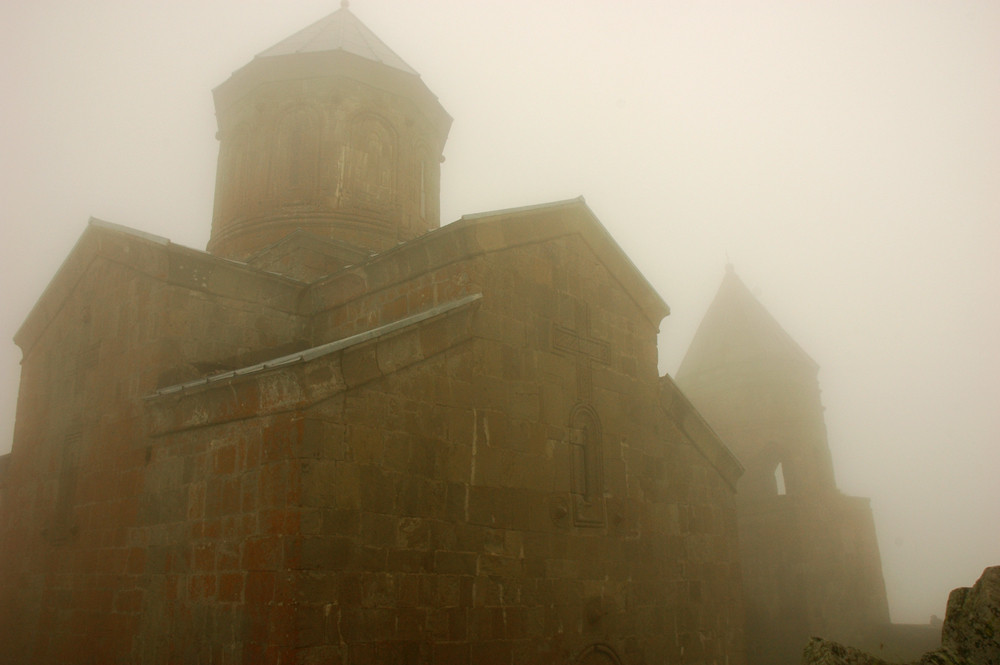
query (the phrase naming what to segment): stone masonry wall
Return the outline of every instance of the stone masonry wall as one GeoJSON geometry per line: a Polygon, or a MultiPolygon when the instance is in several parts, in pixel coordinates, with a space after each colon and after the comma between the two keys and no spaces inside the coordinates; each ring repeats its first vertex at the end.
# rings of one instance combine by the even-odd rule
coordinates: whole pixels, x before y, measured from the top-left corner
{"type": "Polygon", "coordinates": [[[5,488],[3,535],[22,556],[1,563],[5,662],[74,662],[85,656],[101,662],[314,663],[481,663],[650,662],[743,662],[733,478],[722,473],[679,425],[685,414],[660,408],[661,384],[656,375],[656,326],[580,236],[568,235],[462,255],[458,261],[434,263],[432,246],[402,262],[373,263],[308,289],[297,311],[293,282],[250,276],[244,301],[215,259],[153,253],[166,267],[153,275],[117,261],[95,261],[38,340],[25,366],[23,395],[10,477],[19,481],[5,488]],[[165,381],[221,356],[231,359],[303,336],[313,345],[389,323],[471,293],[482,293],[481,303],[315,360],[141,400],[165,381]],[[78,441],[63,420],[51,420],[63,401],[87,418],[78,441]],[[85,320],[101,341],[99,361],[66,371],[90,347],[85,320]],[[319,311],[307,328],[300,311],[319,311]]]}
{"type": "Polygon", "coordinates": [[[729,656],[738,663],[741,634],[732,491],[658,411],[655,366],[655,331],[623,294],[597,291],[611,282],[580,239],[570,239],[522,248],[466,264],[467,281],[485,294],[476,318],[477,341],[434,361],[378,379],[310,412],[324,423],[320,458],[310,463],[310,476],[326,479],[304,493],[314,532],[304,538],[302,587],[310,598],[299,606],[303,660],[343,659],[348,662],[562,663],[598,643],[610,646],[625,662],[694,661],[729,656]],[[603,426],[602,488],[597,516],[574,514],[574,453],[569,420],[584,388],[603,426]],[[588,336],[608,354],[588,368],[572,350],[552,348],[552,332],[586,324],[582,303],[590,303],[588,336]]]}
{"type": "Polygon", "coordinates": [[[295,319],[287,312],[248,304],[249,297],[239,298],[224,271],[200,270],[186,253],[126,233],[90,228],[49,290],[64,297],[52,308],[44,297],[39,307],[52,310],[41,327],[37,311],[21,331],[37,331],[37,337],[20,339],[25,352],[10,473],[0,532],[4,544],[0,557],[0,629],[5,647],[0,662],[73,662],[85,641],[99,662],[112,662],[137,629],[142,606],[133,575],[140,573],[145,543],[133,541],[129,526],[140,516],[139,498],[149,480],[146,474],[154,452],[147,444],[141,397],[155,389],[165,371],[191,359],[260,346],[281,338],[280,327],[295,319]]]}
{"type": "Polygon", "coordinates": [[[824,635],[850,644],[867,645],[866,634],[872,627],[888,623],[888,608],[884,597],[881,568],[871,564],[878,561],[878,547],[868,499],[835,495],[814,501],[803,497],[775,496],[768,500],[739,505],[740,543],[748,619],[748,646],[761,662],[796,662],[809,635],[824,635]]]}
{"type": "Polygon", "coordinates": [[[128,536],[142,554],[136,562],[132,590],[139,615],[131,651],[132,663],[200,662],[226,664],[275,662],[274,653],[294,643],[294,587],[286,560],[291,560],[300,528],[301,479],[298,468],[305,422],[300,418],[287,414],[241,421],[154,439],[152,457],[147,467],[145,487],[140,497],[135,525],[128,536]]]}

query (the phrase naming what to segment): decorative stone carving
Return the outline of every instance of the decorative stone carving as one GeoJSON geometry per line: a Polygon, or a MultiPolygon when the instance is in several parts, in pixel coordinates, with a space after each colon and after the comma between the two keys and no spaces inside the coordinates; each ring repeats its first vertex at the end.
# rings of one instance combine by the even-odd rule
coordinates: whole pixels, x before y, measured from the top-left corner
{"type": "Polygon", "coordinates": [[[621,662],[614,650],[609,646],[605,644],[595,644],[589,646],[580,653],[576,660],[577,665],[620,665],[621,662]]]}
{"type": "Polygon", "coordinates": [[[604,526],[605,516],[603,496],[603,435],[599,417],[593,407],[586,404],[579,404],[572,411],[569,424],[569,439],[572,463],[571,490],[573,517],[575,526],[593,527],[604,526]]]}

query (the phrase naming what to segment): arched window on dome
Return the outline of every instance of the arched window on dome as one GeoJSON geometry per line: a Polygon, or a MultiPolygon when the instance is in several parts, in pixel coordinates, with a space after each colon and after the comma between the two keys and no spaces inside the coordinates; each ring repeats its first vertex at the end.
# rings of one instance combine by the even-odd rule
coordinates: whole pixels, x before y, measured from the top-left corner
{"type": "Polygon", "coordinates": [[[217,203],[222,207],[219,211],[222,218],[228,220],[235,216],[247,214],[251,208],[259,202],[260,183],[258,182],[261,157],[259,149],[254,143],[255,132],[252,127],[241,126],[223,140],[220,149],[223,153],[219,162],[226,164],[225,181],[222,185],[223,195],[217,203]]]}
{"type": "Polygon", "coordinates": [[[347,174],[348,192],[353,203],[360,207],[378,210],[389,208],[395,203],[397,156],[395,136],[386,122],[374,115],[362,115],[353,122],[350,134],[349,145],[345,159],[345,166],[347,174]]]}
{"type": "Polygon", "coordinates": [[[288,201],[299,201],[311,199],[315,195],[317,183],[319,163],[320,125],[318,114],[315,110],[308,107],[295,107],[284,114],[277,127],[271,165],[269,190],[272,197],[288,201]]]}

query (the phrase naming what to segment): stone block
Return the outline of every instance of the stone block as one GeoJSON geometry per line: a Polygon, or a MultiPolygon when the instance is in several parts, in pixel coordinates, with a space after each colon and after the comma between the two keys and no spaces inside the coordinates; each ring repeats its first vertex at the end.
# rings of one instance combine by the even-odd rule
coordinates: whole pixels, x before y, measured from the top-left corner
{"type": "Polygon", "coordinates": [[[460,552],[452,552],[440,550],[434,553],[434,572],[444,575],[466,575],[471,576],[476,574],[477,566],[477,558],[474,553],[460,552]]]}
{"type": "Polygon", "coordinates": [[[518,579],[522,576],[523,570],[523,561],[519,558],[491,555],[480,555],[478,558],[478,567],[477,569],[479,574],[493,577],[505,577],[518,579]]]}
{"type": "Polygon", "coordinates": [[[357,567],[360,556],[360,547],[356,541],[350,538],[341,536],[322,536],[318,537],[301,537],[301,554],[300,565],[303,570],[349,570],[357,567]]]}
{"type": "Polygon", "coordinates": [[[377,467],[367,465],[359,467],[360,483],[360,504],[363,509],[368,511],[387,514],[394,512],[395,506],[398,478],[377,467]]]}
{"type": "Polygon", "coordinates": [[[347,459],[348,449],[346,441],[346,427],[341,423],[323,421],[318,419],[309,418],[304,421],[300,449],[300,455],[305,458],[341,461],[347,459]]]}
{"type": "Polygon", "coordinates": [[[465,642],[458,642],[436,641],[433,645],[431,650],[432,658],[434,663],[445,663],[449,665],[471,665],[472,661],[471,651],[469,643],[465,642]]]}
{"type": "Polygon", "coordinates": [[[295,662],[300,665],[343,665],[343,649],[338,645],[333,645],[325,644],[317,646],[301,648],[295,651],[295,662]]]}
{"type": "Polygon", "coordinates": [[[281,565],[283,553],[283,543],[278,537],[250,538],[242,544],[241,567],[245,570],[277,570],[281,565]]]}
{"type": "Polygon", "coordinates": [[[430,550],[432,541],[431,525],[427,520],[420,518],[404,517],[397,520],[394,542],[395,547],[410,550],[430,550]]]}
{"type": "Polygon", "coordinates": [[[342,372],[346,385],[351,388],[365,384],[381,375],[376,354],[377,345],[374,341],[348,348],[343,352],[341,362],[342,372]]]}
{"type": "Polygon", "coordinates": [[[410,365],[424,359],[422,352],[420,336],[411,331],[404,332],[384,337],[378,340],[376,348],[376,359],[378,370],[383,374],[391,374],[399,369],[410,365]]]}

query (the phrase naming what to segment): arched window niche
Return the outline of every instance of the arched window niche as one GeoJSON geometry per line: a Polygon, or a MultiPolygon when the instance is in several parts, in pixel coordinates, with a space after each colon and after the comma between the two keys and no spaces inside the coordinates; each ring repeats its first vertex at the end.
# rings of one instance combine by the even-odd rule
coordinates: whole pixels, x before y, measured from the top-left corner
{"type": "Polygon", "coordinates": [[[374,210],[385,210],[395,205],[396,191],[397,151],[395,134],[387,122],[375,115],[364,114],[355,118],[352,123],[345,158],[345,167],[347,175],[347,188],[351,201],[357,206],[374,210]]]}
{"type": "Polygon", "coordinates": [[[603,434],[599,417],[593,407],[587,404],[579,404],[572,410],[569,421],[569,439],[571,455],[571,489],[574,524],[578,526],[600,527],[605,523],[603,492],[603,434]]]}
{"type": "Polygon", "coordinates": [[[598,643],[586,647],[577,657],[575,661],[577,665],[621,665],[621,661],[612,647],[606,644],[598,643]]]}
{"type": "Polygon", "coordinates": [[[319,166],[320,126],[320,115],[315,109],[305,106],[298,106],[290,109],[281,117],[277,127],[270,171],[270,185],[269,190],[272,197],[283,201],[296,202],[312,199],[316,192],[319,166]]]}
{"type": "Polygon", "coordinates": [[[414,152],[416,163],[415,194],[416,210],[418,217],[426,223],[436,217],[437,213],[436,207],[438,184],[438,173],[437,164],[433,158],[431,150],[422,142],[418,142],[414,147],[414,152]]]}

